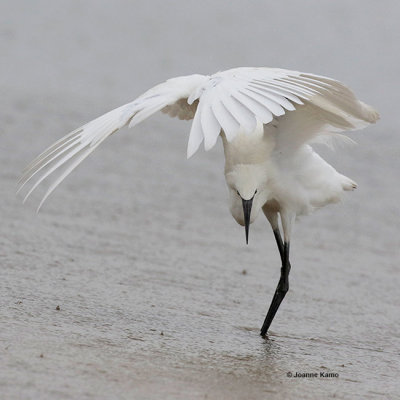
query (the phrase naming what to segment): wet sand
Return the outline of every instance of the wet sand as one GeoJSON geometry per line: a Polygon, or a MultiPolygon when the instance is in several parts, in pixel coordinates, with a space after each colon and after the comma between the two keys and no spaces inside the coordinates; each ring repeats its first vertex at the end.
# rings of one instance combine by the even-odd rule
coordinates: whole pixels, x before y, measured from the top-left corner
{"type": "Polygon", "coordinates": [[[317,1],[274,3],[259,7],[234,0],[227,5],[209,2],[150,2],[105,1],[43,2],[5,1],[0,4],[0,37],[2,60],[0,79],[0,154],[2,198],[0,234],[0,391],[2,399],[381,399],[399,399],[399,283],[399,138],[396,108],[399,103],[397,45],[400,33],[397,21],[400,9],[397,2],[336,1],[329,4],[317,1]],[[15,183],[23,167],[53,141],[93,118],[136,97],[147,88],[173,75],[207,73],[239,65],[278,66],[329,75],[349,84],[363,100],[377,107],[383,119],[375,126],[351,135],[360,145],[333,153],[322,148],[321,153],[340,171],[354,179],[360,187],[341,204],[328,207],[298,222],[292,244],[291,288],[274,321],[267,341],[258,334],[279,277],[279,258],[269,226],[261,217],[251,226],[249,247],[245,245],[244,232],[228,213],[221,144],[209,153],[201,152],[188,162],[185,157],[189,124],[160,115],[130,131],[114,135],[57,189],[38,216],[34,213],[39,196],[24,206],[15,197],[15,183]],[[316,373],[318,377],[293,377],[297,373],[316,373]],[[336,375],[321,378],[320,373],[336,375]]]}

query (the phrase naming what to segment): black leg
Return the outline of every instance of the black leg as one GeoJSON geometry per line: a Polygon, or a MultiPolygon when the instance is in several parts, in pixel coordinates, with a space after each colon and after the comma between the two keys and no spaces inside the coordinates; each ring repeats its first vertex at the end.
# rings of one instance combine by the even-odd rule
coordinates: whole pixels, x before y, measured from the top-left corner
{"type": "Polygon", "coordinates": [[[280,279],[270,306],[262,327],[261,330],[261,336],[265,336],[269,328],[280,305],[286,294],[289,289],[289,274],[291,267],[289,260],[289,249],[290,247],[288,242],[283,243],[279,230],[274,230],[274,234],[281,257],[282,262],[281,275],[280,279]]]}
{"type": "Polygon", "coordinates": [[[279,229],[274,229],[273,231],[275,239],[277,244],[281,259],[281,260],[283,264],[283,254],[284,248],[282,238],[279,229]]]}
{"type": "MultiPolygon", "coordinates": [[[[284,264],[284,245],[279,229],[278,229],[273,230],[273,231],[279,251],[281,259],[282,265],[284,264]]],[[[288,260],[287,260],[289,272],[288,273],[290,272],[291,266],[289,259],[289,254],[288,256],[288,260]]]]}

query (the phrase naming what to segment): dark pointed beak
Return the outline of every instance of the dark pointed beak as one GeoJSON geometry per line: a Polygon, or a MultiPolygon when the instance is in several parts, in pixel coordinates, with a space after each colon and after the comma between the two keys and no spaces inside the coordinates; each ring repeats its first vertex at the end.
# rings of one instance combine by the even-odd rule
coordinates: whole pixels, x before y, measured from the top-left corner
{"type": "Polygon", "coordinates": [[[250,200],[246,200],[242,199],[243,209],[245,226],[246,240],[246,244],[248,244],[249,229],[250,221],[251,210],[254,196],[250,200]]]}

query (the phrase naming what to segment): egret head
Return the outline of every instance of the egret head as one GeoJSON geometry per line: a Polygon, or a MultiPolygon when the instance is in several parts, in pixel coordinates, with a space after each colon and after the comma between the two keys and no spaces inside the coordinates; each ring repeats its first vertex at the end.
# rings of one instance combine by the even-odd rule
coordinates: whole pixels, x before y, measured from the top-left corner
{"type": "Polygon", "coordinates": [[[245,227],[246,239],[246,243],[248,243],[249,225],[254,221],[267,200],[268,196],[266,185],[266,175],[263,169],[260,165],[244,164],[235,165],[232,170],[226,173],[226,179],[230,194],[230,210],[235,220],[241,225],[245,227]]]}

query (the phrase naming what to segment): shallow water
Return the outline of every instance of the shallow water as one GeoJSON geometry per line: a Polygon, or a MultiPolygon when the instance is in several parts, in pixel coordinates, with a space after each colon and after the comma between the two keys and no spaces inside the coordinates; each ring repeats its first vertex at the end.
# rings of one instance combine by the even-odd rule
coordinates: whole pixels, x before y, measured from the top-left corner
{"type": "Polygon", "coordinates": [[[398,125],[393,105],[399,104],[397,43],[400,35],[397,19],[400,8],[397,2],[376,3],[363,1],[324,3],[320,1],[272,3],[262,7],[234,0],[227,5],[208,2],[113,2],[112,9],[105,0],[80,2],[37,2],[3,1],[0,6],[0,37],[2,60],[0,79],[1,131],[0,143],[2,200],[0,234],[1,327],[0,332],[0,392],[3,399],[113,399],[244,399],[399,398],[399,246],[398,125]],[[237,65],[279,66],[330,75],[350,84],[359,96],[381,111],[382,119],[378,125],[352,135],[360,145],[333,153],[322,150],[323,156],[360,185],[345,201],[299,221],[292,244],[291,288],[272,325],[268,341],[258,334],[279,277],[279,258],[269,226],[261,219],[251,226],[249,247],[244,244],[244,233],[228,213],[221,147],[185,161],[185,150],[190,124],[158,116],[131,131],[113,136],[58,189],[37,217],[34,212],[35,200],[23,207],[14,195],[15,182],[26,163],[63,134],[98,115],[135,97],[148,87],[168,77],[188,73],[207,73],[237,65]],[[316,378],[288,377],[288,373],[318,373],[316,378]],[[338,377],[320,378],[320,373],[338,374],[338,377]]]}

